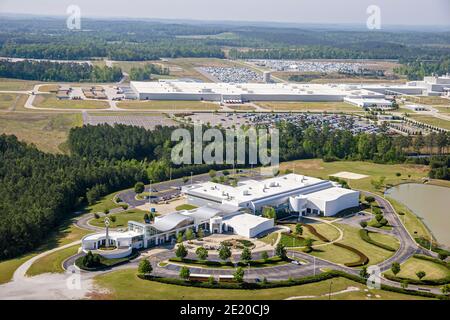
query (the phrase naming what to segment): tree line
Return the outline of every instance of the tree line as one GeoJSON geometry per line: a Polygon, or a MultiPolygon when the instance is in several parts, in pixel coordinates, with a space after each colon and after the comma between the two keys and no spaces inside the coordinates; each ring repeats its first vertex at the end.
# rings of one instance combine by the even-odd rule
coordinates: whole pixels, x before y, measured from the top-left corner
{"type": "Polygon", "coordinates": [[[64,63],[48,61],[42,61],[26,60],[14,62],[7,60],[0,60],[0,77],[13,78],[28,80],[49,81],[84,82],[118,82],[122,77],[122,73],[121,69],[117,67],[99,66],[94,66],[87,63],[65,62],[64,63]]]}
{"type": "Polygon", "coordinates": [[[146,64],[142,67],[132,67],[129,74],[131,80],[137,81],[150,80],[152,74],[161,75],[169,75],[169,68],[163,67],[159,65],[151,64],[146,64]]]}

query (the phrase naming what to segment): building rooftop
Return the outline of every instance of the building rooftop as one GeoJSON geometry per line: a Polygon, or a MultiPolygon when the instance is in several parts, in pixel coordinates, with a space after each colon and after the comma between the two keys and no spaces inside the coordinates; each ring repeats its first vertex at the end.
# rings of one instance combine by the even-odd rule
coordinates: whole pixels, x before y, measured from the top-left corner
{"type": "Polygon", "coordinates": [[[263,217],[245,213],[235,215],[228,217],[227,216],[224,220],[227,224],[235,229],[239,227],[242,228],[252,229],[253,228],[264,222],[271,220],[263,217]]]}
{"type": "Polygon", "coordinates": [[[335,200],[339,198],[344,195],[353,193],[356,191],[339,187],[333,187],[326,189],[322,190],[308,194],[308,198],[312,198],[324,200],[335,200]]]}
{"type": "Polygon", "coordinates": [[[219,201],[227,201],[240,203],[242,202],[251,201],[270,196],[295,190],[322,183],[332,185],[329,181],[319,179],[296,174],[289,174],[260,181],[250,180],[239,182],[237,187],[210,182],[203,183],[199,185],[195,185],[191,188],[185,188],[185,193],[199,196],[206,195],[210,198],[216,199],[219,201]]]}

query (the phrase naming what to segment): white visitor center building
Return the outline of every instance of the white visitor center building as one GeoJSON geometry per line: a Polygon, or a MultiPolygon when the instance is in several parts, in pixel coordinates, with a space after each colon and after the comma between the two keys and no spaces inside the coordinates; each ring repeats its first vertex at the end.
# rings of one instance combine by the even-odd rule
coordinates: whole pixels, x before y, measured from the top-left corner
{"type": "Polygon", "coordinates": [[[263,208],[267,206],[273,207],[277,210],[286,210],[300,216],[313,215],[331,216],[343,210],[359,205],[359,192],[343,188],[335,182],[294,174],[290,174],[260,181],[250,180],[241,182],[235,187],[209,182],[184,187],[182,191],[187,197],[188,203],[198,206],[198,208],[170,213],[156,218],[152,223],[144,223],[133,221],[128,221],[128,230],[124,232],[112,232],[98,233],[85,236],[82,240],[82,248],[83,252],[94,251],[106,257],[115,258],[127,256],[134,249],[148,248],[166,243],[173,243],[180,232],[185,232],[190,229],[196,232],[201,228],[205,233],[230,233],[249,238],[254,238],[274,228],[274,220],[260,216],[263,208]],[[97,250],[106,245],[115,246],[117,250],[97,250]]]}

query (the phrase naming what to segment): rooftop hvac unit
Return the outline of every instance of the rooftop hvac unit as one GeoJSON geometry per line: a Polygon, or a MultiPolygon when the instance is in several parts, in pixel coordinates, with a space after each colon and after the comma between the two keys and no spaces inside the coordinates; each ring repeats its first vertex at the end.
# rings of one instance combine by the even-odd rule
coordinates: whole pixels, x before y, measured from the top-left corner
{"type": "Polygon", "coordinates": [[[248,196],[250,194],[248,190],[244,190],[243,193],[244,196],[248,196]]]}

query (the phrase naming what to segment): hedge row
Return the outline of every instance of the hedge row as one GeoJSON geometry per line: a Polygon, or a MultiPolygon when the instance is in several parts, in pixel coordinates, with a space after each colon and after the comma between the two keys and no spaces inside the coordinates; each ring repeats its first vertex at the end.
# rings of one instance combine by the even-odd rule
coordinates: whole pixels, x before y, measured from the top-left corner
{"type": "Polygon", "coordinates": [[[450,263],[448,263],[437,258],[421,254],[414,254],[414,257],[418,259],[427,260],[444,266],[450,269],[450,263]]]}
{"type": "Polygon", "coordinates": [[[139,252],[137,250],[133,250],[133,251],[130,256],[122,258],[112,259],[108,259],[101,256],[100,257],[100,265],[96,267],[87,267],[83,265],[83,260],[84,256],[79,257],[75,261],[75,265],[81,269],[87,271],[96,271],[118,266],[127,263],[131,260],[134,259],[139,256],[139,252]]]}
{"type": "Polygon", "coordinates": [[[383,275],[386,279],[397,282],[407,281],[409,284],[420,285],[430,285],[434,286],[441,285],[449,284],[450,282],[450,276],[448,276],[444,278],[434,280],[428,279],[423,280],[400,277],[387,273],[383,275]]]}
{"type": "Polygon", "coordinates": [[[349,263],[345,263],[346,266],[351,267],[357,267],[366,265],[369,261],[369,259],[365,254],[358,250],[354,248],[344,244],[340,243],[334,243],[332,244],[345,249],[346,249],[353,252],[359,256],[359,260],[358,261],[349,263]]]}
{"type": "MultiPolygon", "coordinates": [[[[280,281],[252,283],[217,283],[212,284],[208,282],[194,281],[189,281],[171,278],[164,278],[147,275],[138,275],[138,277],[144,280],[149,280],[167,284],[215,289],[251,289],[255,290],[260,289],[265,289],[281,287],[287,287],[318,282],[338,277],[342,277],[365,285],[367,281],[366,279],[355,275],[348,274],[344,272],[336,270],[332,270],[314,276],[310,276],[302,278],[280,281]]],[[[382,290],[405,294],[446,300],[450,299],[449,296],[440,295],[429,292],[416,291],[382,284],[381,287],[382,290]]]]}
{"type": "Polygon", "coordinates": [[[396,251],[396,249],[387,245],[380,243],[370,238],[369,233],[369,231],[365,229],[360,229],[359,232],[359,234],[362,240],[376,246],[389,251],[394,252],[396,251]]]}
{"type": "MultiPolygon", "coordinates": [[[[415,240],[418,244],[427,249],[431,248],[430,247],[430,241],[426,239],[418,237],[416,237],[415,240]]],[[[440,248],[434,245],[433,244],[431,250],[434,252],[444,254],[448,256],[450,256],[450,251],[440,248]]]]}
{"type": "MultiPolygon", "coordinates": [[[[231,261],[218,261],[202,260],[181,258],[175,257],[177,258],[169,258],[169,262],[184,263],[196,265],[204,265],[214,267],[236,267],[231,261]]],[[[283,259],[277,256],[274,256],[265,260],[261,259],[257,260],[252,260],[247,263],[241,262],[237,262],[237,266],[245,267],[249,264],[254,267],[257,266],[274,264],[283,261],[283,259]]],[[[289,259],[285,259],[284,261],[289,262],[289,259]]]]}
{"type": "Polygon", "coordinates": [[[308,229],[310,233],[311,233],[322,241],[325,242],[330,242],[330,240],[326,238],[326,237],[322,235],[311,225],[305,224],[301,224],[304,226],[308,229]]]}

